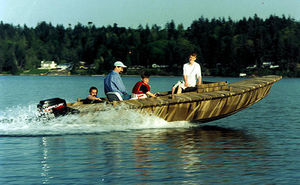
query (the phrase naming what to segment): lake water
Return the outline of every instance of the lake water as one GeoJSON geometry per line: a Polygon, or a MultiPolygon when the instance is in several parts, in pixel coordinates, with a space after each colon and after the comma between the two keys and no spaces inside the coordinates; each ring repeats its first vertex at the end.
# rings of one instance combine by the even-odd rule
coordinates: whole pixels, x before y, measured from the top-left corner
{"type": "MultiPolygon", "coordinates": [[[[68,102],[74,102],[78,98],[87,97],[89,86],[97,86],[100,90],[100,96],[103,96],[103,77],[88,77],[8,76],[0,76],[0,184],[173,184],[300,184],[300,79],[283,79],[275,84],[266,98],[254,105],[230,117],[200,125],[196,125],[185,121],[168,123],[159,118],[141,115],[132,111],[126,111],[121,116],[112,109],[93,116],[81,117],[74,115],[59,118],[46,123],[36,120],[36,106],[40,100],[57,97],[63,98],[68,102]]],[[[181,77],[151,77],[150,82],[153,92],[170,90],[172,85],[181,77]]],[[[122,77],[128,90],[135,84],[139,77],[122,77]]],[[[226,81],[232,82],[242,79],[234,78],[203,78],[207,81],[226,81]]]]}

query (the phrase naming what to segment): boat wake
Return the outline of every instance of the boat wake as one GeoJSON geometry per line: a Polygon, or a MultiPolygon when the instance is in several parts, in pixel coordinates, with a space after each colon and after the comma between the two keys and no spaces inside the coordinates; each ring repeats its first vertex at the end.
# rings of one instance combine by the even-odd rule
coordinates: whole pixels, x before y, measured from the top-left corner
{"type": "Polygon", "coordinates": [[[127,131],[139,129],[175,128],[185,128],[192,127],[193,124],[185,121],[169,123],[162,119],[157,117],[139,113],[134,110],[109,108],[105,111],[101,111],[82,115],[78,114],[69,115],[48,120],[39,118],[36,105],[29,105],[27,106],[20,106],[8,108],[0,113],[0,136],[45,136],[66,135],[99,134],[103,132],[122,131],[127,131]]]}

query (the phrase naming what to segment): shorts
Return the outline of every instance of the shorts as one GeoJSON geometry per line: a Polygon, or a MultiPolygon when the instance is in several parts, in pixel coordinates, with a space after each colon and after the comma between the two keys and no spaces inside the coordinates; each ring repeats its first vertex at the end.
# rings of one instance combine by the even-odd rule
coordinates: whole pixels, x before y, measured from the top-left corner
{"type": "Polygon", "coordinates": [[[190,92],[197,91],[197,87],[187,87],[187,88],[182,91],[184,92],[190,92]]]}
{"type": "Polygon", "coordinates": [[[131,95],[131,99],[140,99],[147,98],[147,95],[145,94],[136,94],[132,93],[131,95]]]}

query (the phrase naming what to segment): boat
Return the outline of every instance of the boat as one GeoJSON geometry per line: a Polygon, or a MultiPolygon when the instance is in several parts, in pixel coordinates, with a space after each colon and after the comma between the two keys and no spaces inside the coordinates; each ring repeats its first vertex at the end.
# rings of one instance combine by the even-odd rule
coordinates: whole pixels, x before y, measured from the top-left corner
{"type": "MultiPolygon", "coordinates": [[[[83,115],[91,112],[106,111],[108,106],[115,107],[121,109],[129,109],[134,110],[143,114],[153,115],[161,118],[169,122],[178,121],[189,121],[199,123],[203,123],[223,118],[232,115],[256,103],[267,96],[269,93],[273,84],[281,79],[281,76],[270,75],[268,76],[256,77],[231,83],[225,82],[207,82],[197,86],[197,90],[194,92],[189,92],[171,95],[171,92],[161,92],[158,97],[141,99],[133,99],[121,101],[106,101],[101,103],[87,104],[83,101],[79,99],[78,102],[65,104],[65,107],[72,111],[83,115]]],[[[64,107],[60,104],[59,108],[64,107]]]]}

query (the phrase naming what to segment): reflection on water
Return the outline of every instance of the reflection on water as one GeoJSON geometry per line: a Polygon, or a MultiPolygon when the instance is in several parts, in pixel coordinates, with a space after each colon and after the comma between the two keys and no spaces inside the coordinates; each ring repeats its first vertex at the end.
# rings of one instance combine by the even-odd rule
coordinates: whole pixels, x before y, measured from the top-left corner
{"type": "Polygon", "coordinates": [[[240,130],[235,130],[212,126],[204,126],[182,129],[165,129],[139,130],[132,132],[118,132],[102,133],[98,135],[89,135],[79,138],[75,136],[55,137],[45,137],[41,138],[41,176],[45,184],[50,183],[55,183],[57,178],[67,180],[61,173],[66,171],[74,177],[79,176],[87,181],[103,181],[107,183],[119,183],[122,178],[124,183],[158,182],[197,183],[209,183],[221,180],[221,178],[213,179],[208,177],[229,175],[235,177],[245,174],[251,174],[264,173],[267,167],[264,163],[262,159],[267,155],[264,151],[264,145],[254,137],[240,130]],[[231,171],[233,166],[241,169],[231,171]]]}
{"type": "Polygon", "coordinates": [[[41,166],[42,170],[41,169],[42,184],[48,184],[49,182],[49,176],[48,172],[50,167],[49,166],[48,162],[47,164],[48,157],[48,153],[47,140],[44,136],[43,138],[41,138],[42,154],[41,166]]]}
{"type": "MultiPolygon", "coordinates": [[[[166,130],[163,132],[151,133],[153,132],[140,134],[135,141],[134,147],[136,160],[136,166],[139,167],[138,175],[148,175],[153,173],[152,169],[159,163],[163,164],[164,173],[170,174],[175,173],[177,177],[181,176],[181,179],[185,179],[191,176],[201,176],[203,175],[196,172],[204,172],[204,175],[217,175],[219,170],[221,176],[222,175],[229,173],[227,168],[233,165],[235,165],[240,168],[249,162],[253,159],[256,161],[256,165],[260,166],[257,162],[258,158],[266,155],[263,150],[263,145],[256,139],[239,130],[235,130],[212,126],[197,127],[199,128],[166,130]]],[[[251,167],[246,170],[256,173],[261,170],[256,167],[252,168],[251,167]]],[[[242,171],[238,171],[239,173],[243,173],[242,171]]],[[[141,179],[145,180],[145,176],[141,179]]]]}

